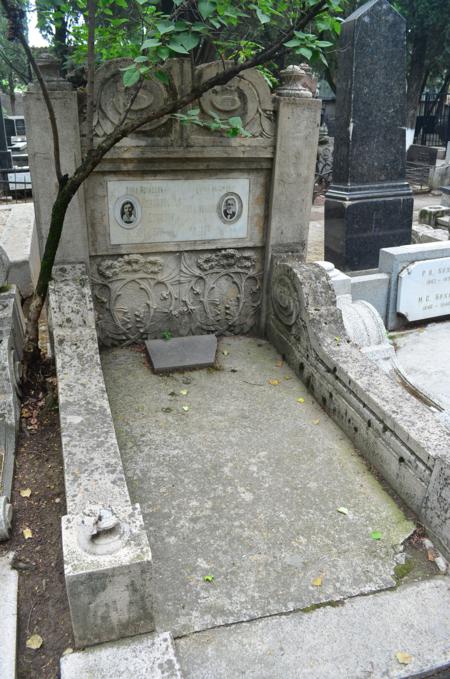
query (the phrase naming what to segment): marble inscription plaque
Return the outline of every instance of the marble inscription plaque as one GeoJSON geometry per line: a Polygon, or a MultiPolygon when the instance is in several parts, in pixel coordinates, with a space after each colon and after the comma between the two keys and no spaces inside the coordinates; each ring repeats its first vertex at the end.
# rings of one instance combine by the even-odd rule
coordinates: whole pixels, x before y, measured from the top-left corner
{"type": "Polygon", "coordinates": [[[399,280],[397,302],[397,312],[403,314],[408,321],[412,321],[436,317],[450,314],[450,257],[422,261],[413,263],[406,267],[399,275],[399,280]]]}
{"type": "Polygon", "coordinates": [[[160,243],[222,240],[246,238],[247,234],[249,191],[249,178],[239,178],[237,179],[224,179],[111,181],[107,182],[110,240],[112,245],[147,243],[160,243]]]}

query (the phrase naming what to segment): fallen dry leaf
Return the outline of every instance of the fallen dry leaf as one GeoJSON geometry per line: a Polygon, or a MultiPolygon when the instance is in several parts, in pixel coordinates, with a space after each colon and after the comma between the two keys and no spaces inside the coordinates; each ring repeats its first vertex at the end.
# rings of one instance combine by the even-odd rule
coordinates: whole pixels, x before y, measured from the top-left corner
{"type": "Polygon", "coordinates": [[[183,389],[181,390],[180,391],[180,395],[185,396],[188,394],[188,390],[187,389],[183,389]]]}
{"type": "Polygon", "coordinates": [[[427,550],[427,557],[429,561],[436,561],[439,555],[437,551],[433,548],[431,548],[427,550]]]}
{"type": "Polygon", "coordinates": [[[74,652],[73,649],[74,648],[68,647],[63,651],[62,655],[65,656],[72,654],[74,652]]]}
{"type": "Polygon", "coordinates": [[[40,649],[43,643],[43,640],[41,636],[37,634],[34,634],[26,640],[26,647],[35,650],[40,649]]]}
{"type": "Polygon", "coordinates": [[[29,539],[32,538],[32,534],[33,536],[31,529],[27,528],[24,528],[22,531],[23,535],[25,539],[29,539]]]}
{"type": "Polygon", "coordinates": [[[182,406],[182,410],[186,412],[189,411],[189,406],[182,406]]]}
{"type": "Polygon", "coordinates": [[[297,402],[301,404],[302,404],[306,401],[305,400],[303,397],[299,397],[298,399],[297,397],[297,402]]]}
{"type": "Polygon", "coordinates": [[[270,385],[275,386],[279,385],[280,383],[281,382],[277,379],[269,379],[268,382],[270,385]]]}
{"type": "Polygon", "coordinates": [[[20,490],[20,493],[21,497],[25,497],[26,498],[30,497],[30,496],[32,492],[30,488],[28,488],[20,490]]]}
{"type": "Polygon", "coordinates": [[[406,665],[411,663],[413,659],[413,657],[409,654],[405,652],[396,652],[396,657],[399,663],[404,664],[406,665]]]}
{"type": "Polygon", "coordinates": [[[313,420],[312,423],[315,425],[319,425],[320,421],[320,419],[315,419],[317,420],[313,420]]]}
{"type": "Polygon", "coordinates": [[[337,510],[337,512],[342,513],[340,514],[348,515],[349,511],[346,507],[338,507],[337,510]]]}
{"type": "Polygon", "coordinates": [[[322,585],[323,577],[321,576],[319,576],[312,581],[312,585],[318,587],[322,585]]]}

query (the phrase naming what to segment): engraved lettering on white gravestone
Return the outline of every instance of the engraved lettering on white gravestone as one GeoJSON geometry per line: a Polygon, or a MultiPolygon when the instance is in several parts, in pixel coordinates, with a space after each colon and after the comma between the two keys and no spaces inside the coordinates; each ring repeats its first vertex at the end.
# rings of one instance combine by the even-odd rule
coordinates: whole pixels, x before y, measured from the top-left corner
{"type": "Polygon", "coordinates": [[[131,195],[122,195],[115,201],[114,208],[114,217],[119,226],[126,229],[135,229],[139,224],[141,219],[142,213],[140,204],[136,197],[131,195]]]}
{"type": "Polygon", "coordinates": [[[247,238],[250,180],[246,178],[225,179],[163,180],[123,181],[117,180],[107,182],[110,238],[111,244],[167,243],[189,241],[209,241],[247,238]]]}
{"type": "Polygon", "coordinates": [[[224,223],[232,224],[239,220],[242,214],[243,206],[241,198],[237,193],[229,192],[220,198],[218,208],[219,216],[224,223]]]}
{"type": "Polygon", "coordinates": [[[399,274],[399,282],[397,304],[397,311],[405,316],[408,321],[412,321],[441,316],[450,314],[450,257],[412,263],[399,274]]]}

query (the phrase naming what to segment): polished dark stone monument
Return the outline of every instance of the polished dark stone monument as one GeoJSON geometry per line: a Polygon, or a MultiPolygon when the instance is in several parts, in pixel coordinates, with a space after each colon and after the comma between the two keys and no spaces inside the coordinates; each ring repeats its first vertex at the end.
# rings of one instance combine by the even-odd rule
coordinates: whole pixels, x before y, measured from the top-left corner
{"type": "Polygon", "coordinates": [[[406,42],[405,21],[386,0],[371,0],[356,11],[343,22],[338,47],[338,57],[335,149],[334,154],[333,181],[326,195],[325,210],[325,258],[339,268],[347,271],[377,268],[380,248],[402,245],[411,243],[413,201],[411,189],[405,179],[406,159],[405,135],[406,115],[406,42]]]}

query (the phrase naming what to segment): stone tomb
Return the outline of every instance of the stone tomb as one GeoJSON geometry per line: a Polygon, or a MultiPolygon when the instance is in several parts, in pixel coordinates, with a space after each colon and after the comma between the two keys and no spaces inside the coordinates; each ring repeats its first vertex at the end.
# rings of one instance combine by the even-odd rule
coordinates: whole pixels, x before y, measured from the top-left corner
{"type": "MultiPolygon", "coordinates": [[[[251,136],[234,138],[194,125],[183,126],[176,117],[167,116],[135,131],[111,150],[83,185],[69,208],[58,254],[60,263],[82,262],[88,265],[95,304],[99,339],[104,346],[162,336],[165,330],[176,336],[257,332],[262,324],[264,276],[272,252],[281,249],[305,255],[320,121],[320,103],[307,88],[307,74],[299,67],[287,68],[275,97],[257,69],[243,72],[226,85],[213,88],[193,104],[203,123],[238,115],[251,136]]],[[[27,126],[30,131],[30,163],[37,200],[37,225],[42,245],[45,239],[52,199],[52,157],[42,97],[34,87],[26,94],[27,126]]],[[[47,63],[43,71],[51,76],[49,86],[60,129],[63,165],[68,172],[84,150],[85,130],[84,110],[68,86],[47,63]]],[[[104,64],[96,71],[94,145],[101,143],[122,117],[131,93],[123,88],[121,70],[129,62],[119,59],[104,64]]],[[[193,78],[188,61],[174,59],[164,66],[168,84],[152,77],[145,80],[128,115],[131,120],[188,90],[193,78]]],[[[210,78],[225,66],[216,62],[199,66],[195,74],[199,81],[210,78]]]]}

